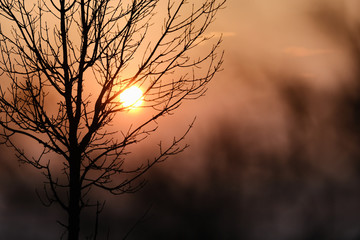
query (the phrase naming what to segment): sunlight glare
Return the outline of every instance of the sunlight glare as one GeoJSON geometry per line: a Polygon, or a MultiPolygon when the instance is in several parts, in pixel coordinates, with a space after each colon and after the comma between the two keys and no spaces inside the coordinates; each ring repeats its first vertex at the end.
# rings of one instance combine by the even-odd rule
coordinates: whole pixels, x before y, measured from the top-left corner
{"type": "Polygon", "coordinates": [[[143,93],[141,89],[140,88],[136,86],[133,86],[123,91],[120,95],[120,102],[121,102],[123,107],[128,107],[131,109],[141,106],[143,97],[143,93]]]}

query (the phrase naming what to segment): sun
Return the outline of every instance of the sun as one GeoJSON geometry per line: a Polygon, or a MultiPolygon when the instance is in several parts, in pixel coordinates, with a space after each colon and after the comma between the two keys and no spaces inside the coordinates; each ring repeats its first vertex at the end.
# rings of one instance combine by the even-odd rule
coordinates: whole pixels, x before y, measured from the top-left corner
{"type": "Polygon", "coordinates": [[[120,97],[120,102],[124,108],[125,107],[128,108],[133,109],[137,107],[141,106],[143,97],[143,93],[141,89],[139,87],[135,86],[130,86],[132,87],[128,88],[121,93],[119,97],[120,97]]]}

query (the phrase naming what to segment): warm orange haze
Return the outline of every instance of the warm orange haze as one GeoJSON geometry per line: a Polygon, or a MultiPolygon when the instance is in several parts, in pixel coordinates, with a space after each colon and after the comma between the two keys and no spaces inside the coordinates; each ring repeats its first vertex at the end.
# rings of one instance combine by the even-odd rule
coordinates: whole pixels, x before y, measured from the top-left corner
{"type": "MultiPolygon", "coordinates": [[[[81,233],[79,239],[126,239],[132,240],[153,239],[179,239],[302,240],[325,239],[360,240],[360,34],[360,2],[355,0],[256,0],[228,0],[225,8],[218,12],[203,37],[214,36],[209,42],[202,42],[189,52],[190,60],[183,55],[170,65],[168,74],[160,74],[171,61],[163,58],[162,53],[174,57],[196,33],[178,38],[171,34],[160,43],[154,56],[147,63],[142,57],[149,57],[166,23],[165,19],[177,11],[167,11],[167,0],[160,0],[158,10],[142,12],[154,22],[148,26],[134,20],[138,25],[125,31],[140,30],[130,42],[122,38],[106,52],[96,66],[107,70],[93,73],[88,67],[84,78],[84,95],[77,135],[80,143],[88,131],[96,127],[95,105],[101,106],[99,113],[117,111],[121,114],[105,116],[103,123],[109,123],[99,134],[90,138],[97,141],[89,143],[90,148],[84,154],[80,169],[92,172],[83,178],[83,199],[89,199],[92,206],[81,211],[81,233]],[[203,97],[197,98],[196,89],[178,105],[168,99],[192,87],[191,80],[201,78],[209,69],[210,61],[186,72],[183,68],[209,53],[222,34],[222,42],[218,50],[209,60],[221,58],[221,50],[226,50],[220,70],[206,86],[203,97]],[[181,137],[190,130],[172,154],[138,178],[139,185],[126,184],[133,175],[127,172],[143,169],[181,137]],[[135,128],[172,104],[179,107],[168,115],[157,118],[143,131],[135,128]],[[112,169],[97,185],[115,179],[107,189],[92,187],[88,194],[86,185],[102,176],[100,169],[112,169]],[[118,197],[108,194],[118,182],[124,182],[118,197]],[[106,155],[104,151],[129,142],[129,147],[106,155]],[[146,45],[141,45],[134,56],[130,54],[143,34],[146,45]],[[110,84],[113,78],[115,85],[97,101],[106,83],[110,84]],[[172,66],[182,65],[181,70],[173,74],[172,66]],[[103,211],[96,217],[102,201],[106,201],[103,211]],[[132,130],[140,134],[138,138],[133,138],[132,130]],[[117,172],[113,171],[116,164],[121,165],[117,172]],[[122,42],[127,46],[121,55],[122,42]],[[120,156],[117,161],[108,162],[116,156],[120,156]],[[134,194],[126,194],[136,186],[134,194]],[[105,142],[110,148],[98,144],[105,142]],[[156,86],[147,91],[153,82],[156,86]],[[97,222],[98,232],[93,231],[97,222]],[[113,105],[104,106],[105,101],[113,105]]],[[[44,192],[44,175],[35,167],[18,163],[23,156],[11,148],[12,143],[36,160],[45,155],[39,163],[45,165],[49,162],[53,168],[61,199],[67,199],[68,192],[61,187],[69,175],[64,174],[67,161],[57,153],[46,154],[37,142],[25,137],[16,137],[0,146],[0,239],[15,240],[42,240],[66,238],[66,227],[56,221],[67,224],[68,215],[55,200],[49,208],[41,204],[52,191],[48,186],[44,192]]],[[[34,137],[46,132],[54,134],[44,142],[51,144],[51,139],[70,133],[69,124],[59,124],[65,115],[72,111],[65,111],[66,101],[59,101],[62,95],[31,73],[44,69],[39,66],[27,69],[31,79],[16,86],[18,90],[32,83],[37,85],[17,102],[28,118],[20,125],[36,131],[34,137]],[[46,95],[46,112],[58,131],[48,132],[52,129],[42,114],[25,104],[46,95]],[[49,91],[37,95],[40,86],[49,91]],[[34,118],[41,123],[28,125],[34,118]]],[[[44,58],[56,68],[50,76],[58,76],[51,81],[56,86],[64,82],[63,65],[62,51],[52,51],[43,44],[44,58]]],[[[8,48],[11,58],[7,59],[4,39],[0,37],[1,63],[12,63],[8,70],[18,69],[22,62],[14,48],[8,48]]],[[[88,32],[90,46],[86,55],[77,54],[68,59],[68,63],[85,58],[85,65],[91,62],[97,30],[88,32]]],[[[68,53],[81,49],[81,31],[73,31],[82,26],[81,21],[70,23],[74,45],[69,44],[68,53]]],[[[6,69],[1,68],[0,95],[8,88],[11,77],[3,73],[6,69]]],[[[69,64],[69,79],[78,77],[79,64],[69,64]]],[[[1,105],[0,120],[23,117],[10,114],[4,119],[6,106],[1,105]]],[[[191,13],[191,3],[200,4],[204,0],[191,1],[180,15],[191,13]]],[[[68,100],[68,106],[73,105],[74,118],[77,96],[68,100]]],[[[61,138],[57,145],[62,150],[68,141],[61,138]]],[[[184,34],[202,25],[197,23],[187,28],[184,34]]],[[[1,17],[2,30],[11,25],[1,17]]],[[[134,0],[114,1],[126,6],[134,0]]],[[[76,93],[78,81],[74,79],[72,93],[76,93]]],[[[88,9],[94,9],[98,1],[93,0],[88,9]]],[[[53,17],[48,26],[54,26],[57,17],[53,17]]],[[[180,0],[170,0],[175,8],[180,0]]],[[[137,0],[136,3],[154,3],[150,1],[137,0]]],[[[77,8],[72,13],[79,14],[82,8],[77,8]]],[[[134,10],[133,17],[143,16],[134,10]]],[[[16,75],[18,80],[27,78],[16,75]]],[[[125,18],[131,19],[131,11],[125,18]]]]}

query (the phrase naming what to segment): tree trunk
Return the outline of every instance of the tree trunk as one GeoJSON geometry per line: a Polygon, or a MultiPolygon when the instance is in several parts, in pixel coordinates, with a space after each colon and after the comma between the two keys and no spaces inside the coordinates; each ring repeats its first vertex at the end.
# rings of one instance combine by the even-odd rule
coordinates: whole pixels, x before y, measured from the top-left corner
{"type": "Polygon", "coordinates": [[[68,240],[79,240],[80,220],[80,199],[81,195],[80,176],[80,170],[81,154],[76,150],[72,155],[70,163],[70,194],[69,198],[68,221],[68,240]]]}

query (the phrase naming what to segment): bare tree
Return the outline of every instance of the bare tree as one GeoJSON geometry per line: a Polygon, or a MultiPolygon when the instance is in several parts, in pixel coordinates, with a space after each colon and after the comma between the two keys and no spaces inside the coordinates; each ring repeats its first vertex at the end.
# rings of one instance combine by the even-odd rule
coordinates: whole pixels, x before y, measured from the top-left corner
{"type": "Polygon", "coordinates": [[[124,166],[128,147],[143,140],[156,131],[157,118],[171,114],[184,100],[197,98],[203,95],[209,82],[220,68],[223,53],[218,53],[221,38],[207,46],[207,52],[200,57],[194,51],[195,47],[203,47],[211,37],[204,32],[213,21],[217,11],[224,5],[225,0],[205,0],[192,3],[185,0],[132,0],[122,1],[100,0],[39,0],[35,2],[27,0],[0,0],[1,27],[0,34],[0,67],[2,75],[0,94],[0,116],[1,134],[7,144],[16,149],[20,160],[40,170],[46,178],[44,187],[47,204],[58,203],[68,214],[68,223],[60,223],[66,227],[69,240],[79,239],[80,213],[85,207],[96,206],[97,212],[101,210],[100,203],[89,198],[89,192],[94,187],[102,188],[114,194],[119,194],[137,191],[143,185],[139,178],[155,164],[183,150],[187,146],[181,142],[191,126],[184,135],[174,139],[168,146],[160,146],[159,154],[142,165],[130,170],[124,166]],[[127,112],[130,108],[119,101],[119,95],[133,85],[143,88],[143,108],[150,108],[151,114],[137,126],[133,125],[124,131],[111,132],[108,127],[115,120],[118,113],[127,112]],[[18,135],[26,136],[40,145],[42,150],[39,156],[30,156],[15,142],[18,135]]]}

